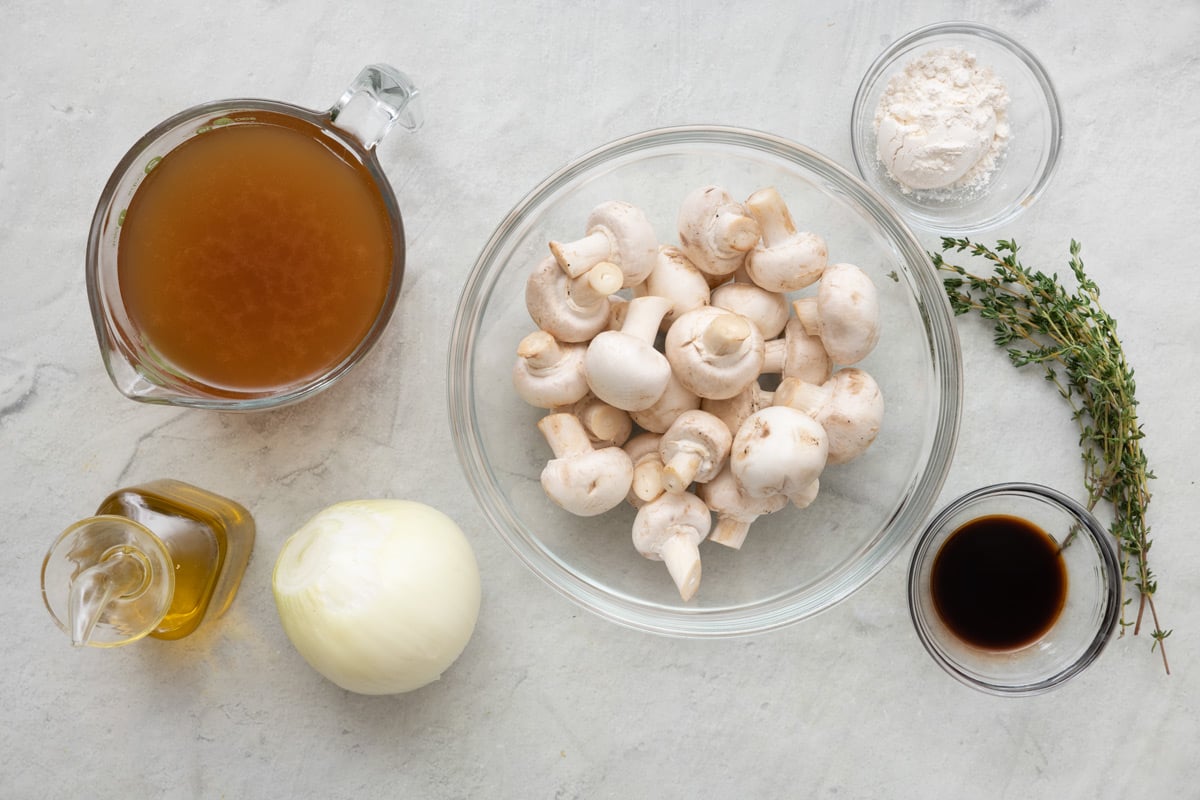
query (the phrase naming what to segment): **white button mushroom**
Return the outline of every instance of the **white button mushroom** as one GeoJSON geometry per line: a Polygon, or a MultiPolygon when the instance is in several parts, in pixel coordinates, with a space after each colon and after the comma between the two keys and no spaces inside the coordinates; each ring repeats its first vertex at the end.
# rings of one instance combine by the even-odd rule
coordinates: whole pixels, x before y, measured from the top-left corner
{"type": "Polygon", "coordinates": [[[881,427],[884,411],[884,400],[877,383],[867,372],[857,368],[845,368],[837,371],[829,380],[820,385],[788,378],[782,381],[775,395],[775,402],[798,410],[814,418],[826,431],[829,443],[828,464],[843,464],[859,456],[873,443],[881,427]]]}
{"type": "Polygon", "coordinates": [[[701,565],[698,545],[708,535],[711,525],[711,517],[708,507],[697,497],[690,493],[665,494],[641,507],[634,520],[632,534],[634,546],[641,555],[652,560],[664,561],[683,601],[689,601],[694,595],[701,580],[701,565]]]}
{"type": "Polygon", "coordinates": [[[782,293],[769,291],[751,282],[736,279],[712,290],[710,298],[711,305],[742,315],[756,324],[765,339],[769,340],[774,338],[782,332],[791,314],[791,309],[786,296],[782,293]]]}
{"type": "Polygon", "coordinates": [[[609,295],[621,288],[623,276],[619,268],[608,262],[601,262],[577,278],[570,278],[552,257],[547,257],[536,266],[527,280],[525,297],[528,312],[537,326],[562,342],[586,342],[607,327],[610,311],[609,295]]]}
{"type": "Polygon", "coordinates": [[[708,306],[683,314],[668,331],[664,346],[664,352],[679,381],[684,387],[703,398],[722,399],[736,395],[757,378],[761,371],[764,355],[764,342],[758,327],[738,314],[708,306]]]}
{"type": "Polygon", "coordinates": [[[647,431],[663,434],[679,416],[685,412],[700,407],[701,398],[684,387],[672,372],[666,388],[657,401],[646,409],[630,412],[630,416],[636,424],[647,431]]]}
{"type": "Polygon", "coordinates": [[[642,283],[654,267],[658,244],[653,228],[642,211],[632,204],[622,201],[608,201],[594,208],[587,218],[585,238],[567,243],[550,241],[550,249],[562,269],[571,277],[578,277],[603,260],[616,264],[624,274],[623,287],[628,288],[642,283]]]}
{"type": "Polygon", "coordinates": [[[659,448],[661,435],[653,433],[642,433],[629,440],[623,448],[631,460],[634,470],[632,484],[626,499],[634,508],[640,508],[644,503],[657,499],[665,491],[663,479],[663,464],[659,448]]]}
{"type": "Polygon", "coordinates": [[[618,446],[594,449],[580,421],[571,414],[558,413],[545,416],[538,422],[538,426],[556,456],[547,463],[541,474],[541,483],[546,494],[563,509],[580,516],[595,516],[613,508],[625,499],[631,487],[633,476],[633,465],[628,455],[618,446]]]}
{"type": "Polygon", "coordinates": [[[786,377],[796,377],[811,383],[822,383],[829,378],[832,373],[833,364],[819,337],[809,335],[798,318],[794,317],[789,320],[784,329],[784,337],[765,342],[763,374],[781,374],[786,377]]]}
{"type": "Polygon", "coordinates": [[[610,311],[606,330],[620,331],[623,326],[628,311],[629,303],[629,299],[618,295],[613,295],[609,297],[610,311]]]}
{"type": "Polygon", "coordinates": [[[548,409],[575,403],[587,394],[588,386],[584,371],[584,359],[587,347],[582,344],[559,343],[548,333],[539,330],[523,338],[518,346],[518,357],[512,370],[512,381],[519,396],[530,405],[548,409]]]}
{"type": "Polygon", "coordinates": [[[835,363],[842,365],[854,364],[866,357],[876,345],[879,337],[879,310],[876,286],[861,269],[851,264],[834,264],[828,266],[823,274],[817,296],[797,299],[792,306],[808,334],[819,336],[826,350],[835,363]]]}
{"type": "Polygon", "coordinates": [[[769,187],[753,193],[744,205],[759,224],[762,240],[746,257],[746,270],[752,281],[770,292],[791,292],[810,285],[820,279],[827,262],[827,248],[822,236],[808,232],[798,232],[786,204],[776,189],[769,187]]]}
{"type": "Polygon", "coordinates": [[[596,396],[613,406],[628,411],[638,411],[649,407],[662,396],[671,378],[671,366],[663,354],[655,350],[654,343],[661,320],[671,307],[671,301],[663,297],[645,296],[630,301],[623,327],[620,331],[606,331],[599,334],[588,344],[584,360],[584,369],[588,385],[596,396]]]}
{"type": "Polygon", "coordinates": [[[744,492],[758,498],[779,494],[789,497],[801,494],[819,477],[825,466],[828,452],[828,438],[822,426],[806,414],[785,406],[770,406],[751,415],[735,434],[730,457],[731,468],[744,492]]]}
{"type": "Polygon", "coordinates": [[[758,517],[779,511],[788,504],[788,496],[777,494],[762,498],[749,497],[738,484],[728,463],[713,479],[697,487],[697,494],[718,517],[709,536],[710,540],[734,549],[740,549],[752,524],[758,517]]]}
{"type": "Polygon", "coordinates": [[[707,275],[719,277],[731,275],[740,268],[749,252],[759,240],[759,225],[724,188],[710,185],[695,190],[686,197],[679,212],[677,227],[682,250],[699,270],[707,275]]]}
{"type": "Polygon", "coordinates": [[[701,400],[700,409],[712,414],[724,422],[731,433],[735,433],[752,414],[773,404],[773,392],[763,390],[756,380],[732,398],[701,400]]]}
{"type": "Polygon", "coordinates": [[[582,399],[572,405],[553,408],[554,413],[571,413],[579,419],[593,445],[603,447],[624,445],[632,433],[633,422],[628,413],[612,406],[589,393],[582,399]]]}
{"type": "MultiPolygon", "coordinates": [[[[709,284],[703,273],[698,270],[680,249],[672,246],[662,246],[658,250],[654,268],[644,282],[634,290],[635,295],[647,294],[669,298],[673,303],[672,309],[664,319],[660,329],[666,330],[679,315],[708,304],[710,296],[709,284]]],[[[785,314],[789,311],[785,304],[785,314]]]]}
{"type": "Polygon", "coordinates": [[[659,447],[664,464],[663,477],[665,491],[677,494],[684,492],[692,482],[702,483],[712,479],[726,462],[732,442],[732,434],[726,425],[714,415],[700,410],[690,410],[681,415],[662,436],[659,447]]]}

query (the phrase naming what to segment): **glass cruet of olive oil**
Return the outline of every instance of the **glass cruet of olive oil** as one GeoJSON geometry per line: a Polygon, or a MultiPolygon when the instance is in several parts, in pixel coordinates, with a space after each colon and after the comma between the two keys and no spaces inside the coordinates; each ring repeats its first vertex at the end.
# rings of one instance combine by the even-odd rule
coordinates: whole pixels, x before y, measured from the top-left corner
{"type": "Polygon", "coordinates": [[[247,509],[226,498],[177,480],[158,480],[116,491],[102,502],[94,515],[70,526],[53,542],[42,564],[42,598],[55,621],[76,646],[115,647],[149,636],[162,639],[178,639],[193,633],[206,619],[215,619],[230,606],[247,566],[255,537],[255,525],[247,509]]]}

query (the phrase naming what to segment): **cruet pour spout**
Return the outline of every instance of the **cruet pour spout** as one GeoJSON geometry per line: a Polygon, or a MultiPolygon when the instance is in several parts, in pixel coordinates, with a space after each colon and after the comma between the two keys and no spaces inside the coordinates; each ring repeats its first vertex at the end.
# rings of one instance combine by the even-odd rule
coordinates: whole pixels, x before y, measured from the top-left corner
{"type": "Polygon", "coordinates": [[[114,515],[97,515],[76,523],[65,530],[47,552],[42,569],[42,593],[45,604],[57,624],[76,646],[111,647],[127,644],[142,638],[154,631],[169,611],[176,586],[173,562],[163,542],[146,527],[130,519],[114,515]]]}
{"type": "Polygon", "coordinates": [[[70,583],[67,611],[67,628],[74,646],[81,647],[89,643],[98,623],[102,618],[114,599],[132,596],[145,588],[149,576],[144,555],[130,550],[122,550],[81,571],[70,583]]]}

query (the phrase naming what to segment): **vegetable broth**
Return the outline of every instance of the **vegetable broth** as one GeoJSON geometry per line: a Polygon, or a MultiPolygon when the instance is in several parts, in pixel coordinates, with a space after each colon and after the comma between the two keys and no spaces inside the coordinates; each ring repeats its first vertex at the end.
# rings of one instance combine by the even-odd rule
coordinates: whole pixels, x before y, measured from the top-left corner
{"type": "Polygon", "coordinates": [[[255,111],[254,121],[240,120],[192,136],[149,169],[124,215],[118,248],[118,278],[125,309],[150,351],[166,368],[221,392],[271,392],[313,380],[347,359],[372,327],[388,295],[396,246],[385,202],[368,169],[349,151],[305,121],[277,114],[255,111]]]}
{"type": "Polygon", "coordinates": [[[951,534],[939,549],[932,566],[931,589],[935,610],[953,634],[968,644],[985,650],[1008,651],[1020,649],[1041,639],[1053,626],[1064,606],[1067,592],[1067,576],[1059,545],[1041,529],[1024,519],[1005,515],[990,515],[970,521],[951,534]]]}

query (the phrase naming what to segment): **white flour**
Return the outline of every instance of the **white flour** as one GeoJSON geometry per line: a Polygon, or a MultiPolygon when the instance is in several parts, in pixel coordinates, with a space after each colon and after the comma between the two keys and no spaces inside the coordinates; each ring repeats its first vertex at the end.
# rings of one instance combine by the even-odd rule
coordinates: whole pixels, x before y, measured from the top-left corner
{"type": "Polygon", "coordinates": [[[977,67],[975,55],[959,47],[931,49],[909,63],[889,80],[874,117],[878,157],[903,191],[972,188],[984,184],[993,173],[1011,135],[1006,114],[1009,98],[1004,82],[988,68],[977,67]]]}

